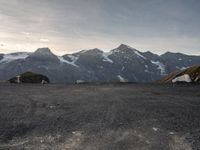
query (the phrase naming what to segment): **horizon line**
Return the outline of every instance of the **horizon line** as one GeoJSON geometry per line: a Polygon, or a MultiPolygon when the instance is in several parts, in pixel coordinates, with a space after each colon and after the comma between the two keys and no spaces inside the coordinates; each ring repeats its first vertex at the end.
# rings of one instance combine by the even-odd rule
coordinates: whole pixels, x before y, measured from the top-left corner
{"type": "Polygon", "coordinates": [[[184,55],[195,56],[200,56],[200,52],[199,54],[193,54],[183,53],[179,51],[173,52],[168,50],[163,53],[159,54],[152,51],[154,50],[150,50],[142,51],[127,44],[121,44],[115,48],[113,48],[107,51],[96,47],[88,49],[80,49],[76,51],[71,52],[62,54],[62,55],[57,54],[51,47],[46,46],[42,47],[38,47],[37,49],[30,51],[23,49],[25,50],[11,50],[15,52],[7,52],[9,53],[1,52],[2,51],[8,51],[6,50],[10,51],[10,49],[4,49],[0,48],[0,54],[9,54],[18,53],[22,52],[33,53],[39,49],[47,48],[51,50],[52,53],[58,56],[61,56],[69,54],[73,54],[83,51],[87,51],[91,50],[98,49],[104,52],[109,52],[115,49],[116,49],[122,45],[124,45],[137,50],[138,51],[142,53],[150,52],[159,56],[164,55],[162,54],[170,53],[177,54],[179,53],[184,55]]]}

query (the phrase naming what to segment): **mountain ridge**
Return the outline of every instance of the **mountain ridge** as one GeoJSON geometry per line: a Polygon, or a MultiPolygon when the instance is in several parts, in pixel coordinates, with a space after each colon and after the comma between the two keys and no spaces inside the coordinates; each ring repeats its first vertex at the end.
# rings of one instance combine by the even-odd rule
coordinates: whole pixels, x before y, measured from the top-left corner
{"type": "Polygon", "coordinates": [[[9,61],[5,61],[5,56],[9,56],[12,54],[4,54],[0,55],[0,80],[6,80],[16,75],[25,72],[30,71],[43,74],[49,77],[53,83],[74,83],[78,80],[82,80],[86,82],[120,82],[124,81],[129,82],[150,82],[161,79],[164,76],[174,71],[184,69],[190,66],[200,64],[200,56],[192,56],[180,53],[167,53],[160,55],[155,54],[149,51],[145,52],[141,52],[136,49],[124,44],[122,44],[116,48],[109,51],[110,52],[105,52],[97,48],[87,50],[83,50],[75,53],[62,55],[62,56],[55,55],[48,47],[38,49],[34,52],[30,53],[21,53],[26,55],[18,57],[7,57],[9,61]]]}
{"type": "MultiPolygon", "coordinates": [[[[109,52],[116,49],[122,45],[126,46],[132,49],[134,49],[138,51],[136,48],[134,48],[131,46],[125,44],[121,44],[116,48],[114,48],[108,51],[104,51],[103,49],[97,48],[85,49],[74,52],[62,54],[62,55],[55,54],[49,47],[41,47],[33,51],[16,51],[15,49],[15,52],[6,53],[0,52],[0,55],[14,54],[17,53],[31,53],[29,54],[33,53],[39,49],[49,49],[51,52],[52,53],[55,55],[60,56],[68,55],[72,54],[70,55],[74,54],[87,51],[98,49],[105,53],[109,52]]],[[[153,54],[155,54],[159,56],[161,56],[168,53],[175,54],[181,54],[189,56],[198,56],[196,57],[200,56],[200,55],[196,54],[188,54],[180,52],[175,52],[169,51],[163,52],[165,53],[157,54],[155,53],[150,50],[146,50],[148,51],[140,51],[142,53],[149,53],[149,52],[153,54]]],[[[2,50],[4,49],[0,49],[1,50],[2,50]]],[[[5,49],[4,51],[6,51],[5,49]]]]}

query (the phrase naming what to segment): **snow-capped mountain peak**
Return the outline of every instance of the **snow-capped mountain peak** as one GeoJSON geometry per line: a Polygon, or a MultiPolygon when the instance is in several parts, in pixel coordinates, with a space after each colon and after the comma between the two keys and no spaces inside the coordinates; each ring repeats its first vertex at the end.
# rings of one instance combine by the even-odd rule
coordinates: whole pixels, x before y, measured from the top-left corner
{"type": "Polygon", "coordinates": [[[134,48],[131,47],[127,45],[123,44],[122,44],[117,48],[112,50],[112,53],[121,53],[125,55],[135,54],[136,56],[142,59],[145,59],[146,61],[146,57],[142,55],[142,53],[134,48]]]}

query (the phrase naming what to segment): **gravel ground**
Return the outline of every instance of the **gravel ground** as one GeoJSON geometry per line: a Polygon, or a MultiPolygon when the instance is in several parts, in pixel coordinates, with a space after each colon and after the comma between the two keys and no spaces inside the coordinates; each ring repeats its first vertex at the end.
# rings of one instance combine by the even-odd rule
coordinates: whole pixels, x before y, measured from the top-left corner
{"type": "Polygon", "coordinates": [[[200,150],[200,86],[196,85],[167,85],[145,84],[128,84],[72,85],[14,85],[0,83],[0,149],[3,150],[92,150],[193,150],[200,150]]]}

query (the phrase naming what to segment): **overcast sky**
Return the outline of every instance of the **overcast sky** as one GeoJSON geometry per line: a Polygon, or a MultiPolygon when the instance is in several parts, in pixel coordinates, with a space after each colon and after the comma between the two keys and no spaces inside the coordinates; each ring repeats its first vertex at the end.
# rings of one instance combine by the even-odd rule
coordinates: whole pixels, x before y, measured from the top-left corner
{"type": "Polygon", "coordinates": [[[129,45],[139,50],[144,51],[149,50],[156,53],[161,54],[167,51],[187,53],[188,54],[200,55],[200,0],[0,0],[0,52],[5,53],[19,51],[33,51],[40,47],[50,47],[54,53],[61,54],[70,53],[84,49],[97,48],[107,51],[116,47],[122,43],[129,45]]]}

